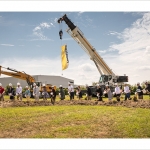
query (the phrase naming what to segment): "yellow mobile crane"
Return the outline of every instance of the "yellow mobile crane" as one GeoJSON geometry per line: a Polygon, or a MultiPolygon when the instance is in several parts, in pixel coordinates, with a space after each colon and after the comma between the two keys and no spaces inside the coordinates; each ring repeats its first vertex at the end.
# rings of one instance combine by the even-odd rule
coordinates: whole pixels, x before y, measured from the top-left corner
{"type": "MultiPolygon", "coordinates": [[[[96,50],[89,42],[85,37],[81,30],[71,22],[71,20],[67,17],[66,13],[65,15],[58,19],[58,21],[59,25],[63,21],[68,25],[69,29],[67,29],[67,33],[78,43],[81,47],[90,57],[90,58],[95,64],[101,76],[100,77],[99,81],[100,85],[108,85],[112,87],[114,87],[115,82],[116,83],[119,83],[128,82],[128,76],[124,75],[125,76],[119,76],[115,75],[115,73],[109,67],[103,59],[96,51],[96,50]]],[[[59,35],[60,35],[60,39],[62,39],[62,30],[60,30],[59,35]]]]}
{"type": "MultiPolygon", "coordinates": [[[[28,74],[27,74],[24,72],[23,71],[21,72],[14,69],[9,68],[9,67],[7,68],[0,66],[0,75],[2,74],[14,77],[19,79],[26,80],[27,83],[30,88],[31,92],[33,88],[33,83],[37,83],[36,84],[39,88],[40,92],[42,92],[42,82],[38,81],[35,80],[35,78],[28,74]],[[6,71],[2,70],[2,68],[5,69],[9,70],[11,71],[6,71]]],[[[51,91],[51,86],[53,85],[49,84],[47,84],[45,85],[48,93],[52,92],[51,91]]],[[[53,87],[56,89],[56,86],[53,87]]]]}

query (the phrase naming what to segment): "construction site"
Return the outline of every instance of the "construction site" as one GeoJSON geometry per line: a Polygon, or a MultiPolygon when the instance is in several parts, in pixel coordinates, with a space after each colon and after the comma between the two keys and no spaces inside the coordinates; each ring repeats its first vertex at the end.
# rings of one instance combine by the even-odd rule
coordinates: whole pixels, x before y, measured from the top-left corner
{"type": "MultiPolygon", "coordinates": [[[[57,63],[51,65],[53,69],[59,66],[62,70],[62,75],[30,75],[27,70],[21,71],[18,69],[11,69],[11,62],[9,67],[3,66],[0,65],[0,75],[4,75],[6,76],[0,79],[0,123],[1,121],[0,130],[0,138],[149,138],[150,134],[149,127],[150,123],[149,119],[150,111],[150,83],[149,79],[144,78],[143,83],[138,82],[133,86],[130,85],[130,77],[126,71],[126,69],[124,74],[118,75],[115,71],[115,64],[113,69],[105,61],[100,54],[100,52],[91,45],[91,41],[87,38],[75,23],[69,18],[66,13],[59,18],[55,19],[59,29],[58,33],[56,33],[60,42],[61,54],[60,53],[61,64],[57,63]],[[71,68],[68,77],[63,76],[64,71],[71,67],[70,58],[68,52],[68,43],[75,42],[87,54],[89,59],[94,65],[91,70],[80,64],[77,68],[75,67],[71,68]],[[78,78],[73,78],[72,72],[74,71],[85,82],[94,79],[97,81],[90,84],[75,84],[78,78]],[[94,70],[97,70],[99,77],[98,79],[87,74],[83,75],[84,68],[89,74],[94,70]],[[69,28],[66,31],[71,39],[63,41],[64,32],[62,23],[69,28]],[[81,72],[75,71],[79,69],[81,72]]],[[[33,32],[37,34],[39,30],[51,27],[46,24],[40,24],[40,26],[34,28],[33,32]]],[[[43,65],[39,71],[42,72],[43,65]]],[[[32,67],[37,71],[36,66],[32,67]]],[[[52,23],[51,26],[55,26],[52,23]]],[[[134,70],[131,67],[130,70],[134,70]]],[[[46,62],[45,64],[50,64],[46,62]]]]}

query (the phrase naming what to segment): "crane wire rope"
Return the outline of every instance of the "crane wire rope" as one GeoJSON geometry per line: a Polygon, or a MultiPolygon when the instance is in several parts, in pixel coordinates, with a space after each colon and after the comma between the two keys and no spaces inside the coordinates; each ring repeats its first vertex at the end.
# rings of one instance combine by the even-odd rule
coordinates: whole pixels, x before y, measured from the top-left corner
{"type": "MultiPolygon", "coordinates": [[[[62,21],[60,21],[59,26],[59,34],[60,36],[60,31],[62,34],[60,40],[61,40],[60,43],[60,48],[61,48],[63,43],[62,38],[63,32],[61,32],[63,30],[62,26],[63,27],[62,21]]],[[[61,75],[63,76],[63,69],[61,75]]],[[[61,57],[61,62],[62,60],[62,55],[61,57]]]]}

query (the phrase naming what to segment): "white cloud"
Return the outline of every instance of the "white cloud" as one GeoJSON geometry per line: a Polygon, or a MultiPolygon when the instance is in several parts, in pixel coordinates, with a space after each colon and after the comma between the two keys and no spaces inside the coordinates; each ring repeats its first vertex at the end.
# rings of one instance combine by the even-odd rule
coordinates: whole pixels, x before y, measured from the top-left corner
{"type": "Polygon", "coordinates": [[[111,59],[107,59],[107,61],[111,68],[114,68],[116,73],[117,72],[120,76],[120,74],[125,74],[129,76],[129,82],[132,83],[141,82],[145,80],[145,79],[149,80],[150,78],[150,69],[149,65],[150,55],[150,13],[144,13],[142,17],[134,22],[131,26],[131,27],[124,29],[124,31],[120,33],[115,32],[115,31],[110,33],[117,36],[118,38],[122,40],[123,41],[119,44],[112,44],[108,50],[109,51],[114,51],[118,52],[119,55],[115,55],[117,56],[113,62],[113,64],[111,59]]]}
{"type": "Polygon", "coordinates": [[[54,26],[54,24],[52,23],[49,24],[52,26],[54,26]]]}
{"type": "Polygon", "coordinates": [[[101,53],[103,54],[107,52],[106,50],[98,50],[98,53],[102,54],[101,53]]]}
{"type": "Polygon", "coordinates": [[[58,18],[55,18],[54,21],[56,24],[58,20],[58,18]]]}
{"type": "Polygon", "coordinates": [[[40,27],[45,28],[50,28],[50,24],[49,24],[45,22],[46,23],[42,23],[41,22],[40,27]]]}
{"type": "Polygon", "coordinates": [[[40,31],[37,32],[37,31],[33,33],[33,34],[39,38],[39,40],[46,40],[47,38],[48,37],[44,36],[42,32],[41,33],[41,29],[40,31]]]}
{"type": "Polygon", "coordinates": [[[143,51],[149,44],[147,43],[150,43],[150,13],[145,13],[142,18],[139,19],[135,22],[134,22],[130,28],[126,28],[122,33],[120,33],[118,38],[119,38],[124,41],[120,44],[115,44],[110,47],[112,48],[119,51],[119,53],[122,53],[127,52],[140,50],[143,51]]]}
{"type": "Polygon", "coordinates": [[[9,44],[0,44],[0,45],[5,46],[10,46],[10,47],[15,45],[9,44]]]}
{"type": "Polygon", "coordinates": [[[78,68],[81,70],[89,72],[90,71],[94,71],[95,67],[92,65],[88,63],[87,63],[80,65],[78,68]]]}
{"type": "Polygon", "coordinates": [[[84,15],[80,15],[84,13],[79,13],[81,12],[77,13],[76,20],[77,18],[76,23],[76,25],[82,28],[83,27],[87,28],[88,27],[92,28],[96,28],[96,26],[92,18],[91,18],[87,15],[82,16],[84,15]]]}
{"type": "Polygon", "coordinates": [[[46,22],[42,22],[44,23],[40,23],[40,25],[35,27],[33,30],[33,35],[37,37],[39,39],[33,39],[29,41],[40,40],[52,40],[50,39],[43,34],[43,31],[46,29],[51,29],[49,28],[54,27],[54,24],[52,22],[48,23],[46,22]]]}
{"type": "Polygon", "coordinates": [[[28,40],[31,41],[43,41],[41,40],[46,41],[55,41],[51,39],[49,39],[46,37],[40,34],[37,35],[39,38],[28,40]]]}
{"type": "Polygon", "coordinates": [[[150,66],[142,66],[137,69],[142,70],[150,71],[150,66]]]}
{"type": "Polygon", "coordinates": [[[108,31],[110,32],[106,35],[117,35],[119,38],[120,33],[115,31],[108,31]]]}
{"type": "Polygon", "coordinates": [[[34,28],[33,31],[41,30],[41,27],[38,26],[34,28]]]}
{"type": "Polygon", "coordinates": [[[93,81],[94,82],[97,82],[99,79],[100,75],[96,67],[92,61],[90,60],[88,56],[83,56],[79,58],[69,58],[69,66],[66,70],[62,71],[61,66],[61,62],[60,57],[55,58],[51,59],[47,58],[40,58],[40,64],[39,62],[39,58],[35,59],[30,59],[16,58],[1,60],[0,64],[4,67],[8,67],[13,68],[19,71],[24,71],[28,74],[33,75],[57,75],[61,76],[63,72],[63,77],[69,78],[74,80],[76,85],[77,84],[83,85],[87,84],[91,85],[93,81]],[[11,64],[9,63],[12,62],[11,64]]]}

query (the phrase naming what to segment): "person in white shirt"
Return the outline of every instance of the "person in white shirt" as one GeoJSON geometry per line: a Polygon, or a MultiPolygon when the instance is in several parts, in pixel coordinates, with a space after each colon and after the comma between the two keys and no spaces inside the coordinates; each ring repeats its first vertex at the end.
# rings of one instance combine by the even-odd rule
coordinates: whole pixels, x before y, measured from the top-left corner
{"type": "Polygon", "coordinates": [[[126,83],[124,89],[125,96],[125,100],[128,100],[126,99],[130,100],[130,90],[128,85],[126,83]]]}
{"type": "Polygon", "coordinates": [[[34,86],[33,89],[33,95],[35,99],[35,100],[39,100],[39,88],[36,84],[35,82],[33,85],[34,86]]]}
{"type": "Polygon", "coordinates": [[[74,98],[74,87],[70,84],[72,83],[68,82],[68,91],[70,98],[70,100],[73,100],[74,98]]]}
{"type": "Polygon", "coordinates": [[[117,83],[115,89],[116,100],[119,101],[120,101],[120,98],[121,92],[120,88],[117,83]]]}
{"type": "Polygon", "coordinates": [[[16,92],[17,100],[22,100],[22,88],[20,84],[21,83],[17,83],[16,92]]]}

